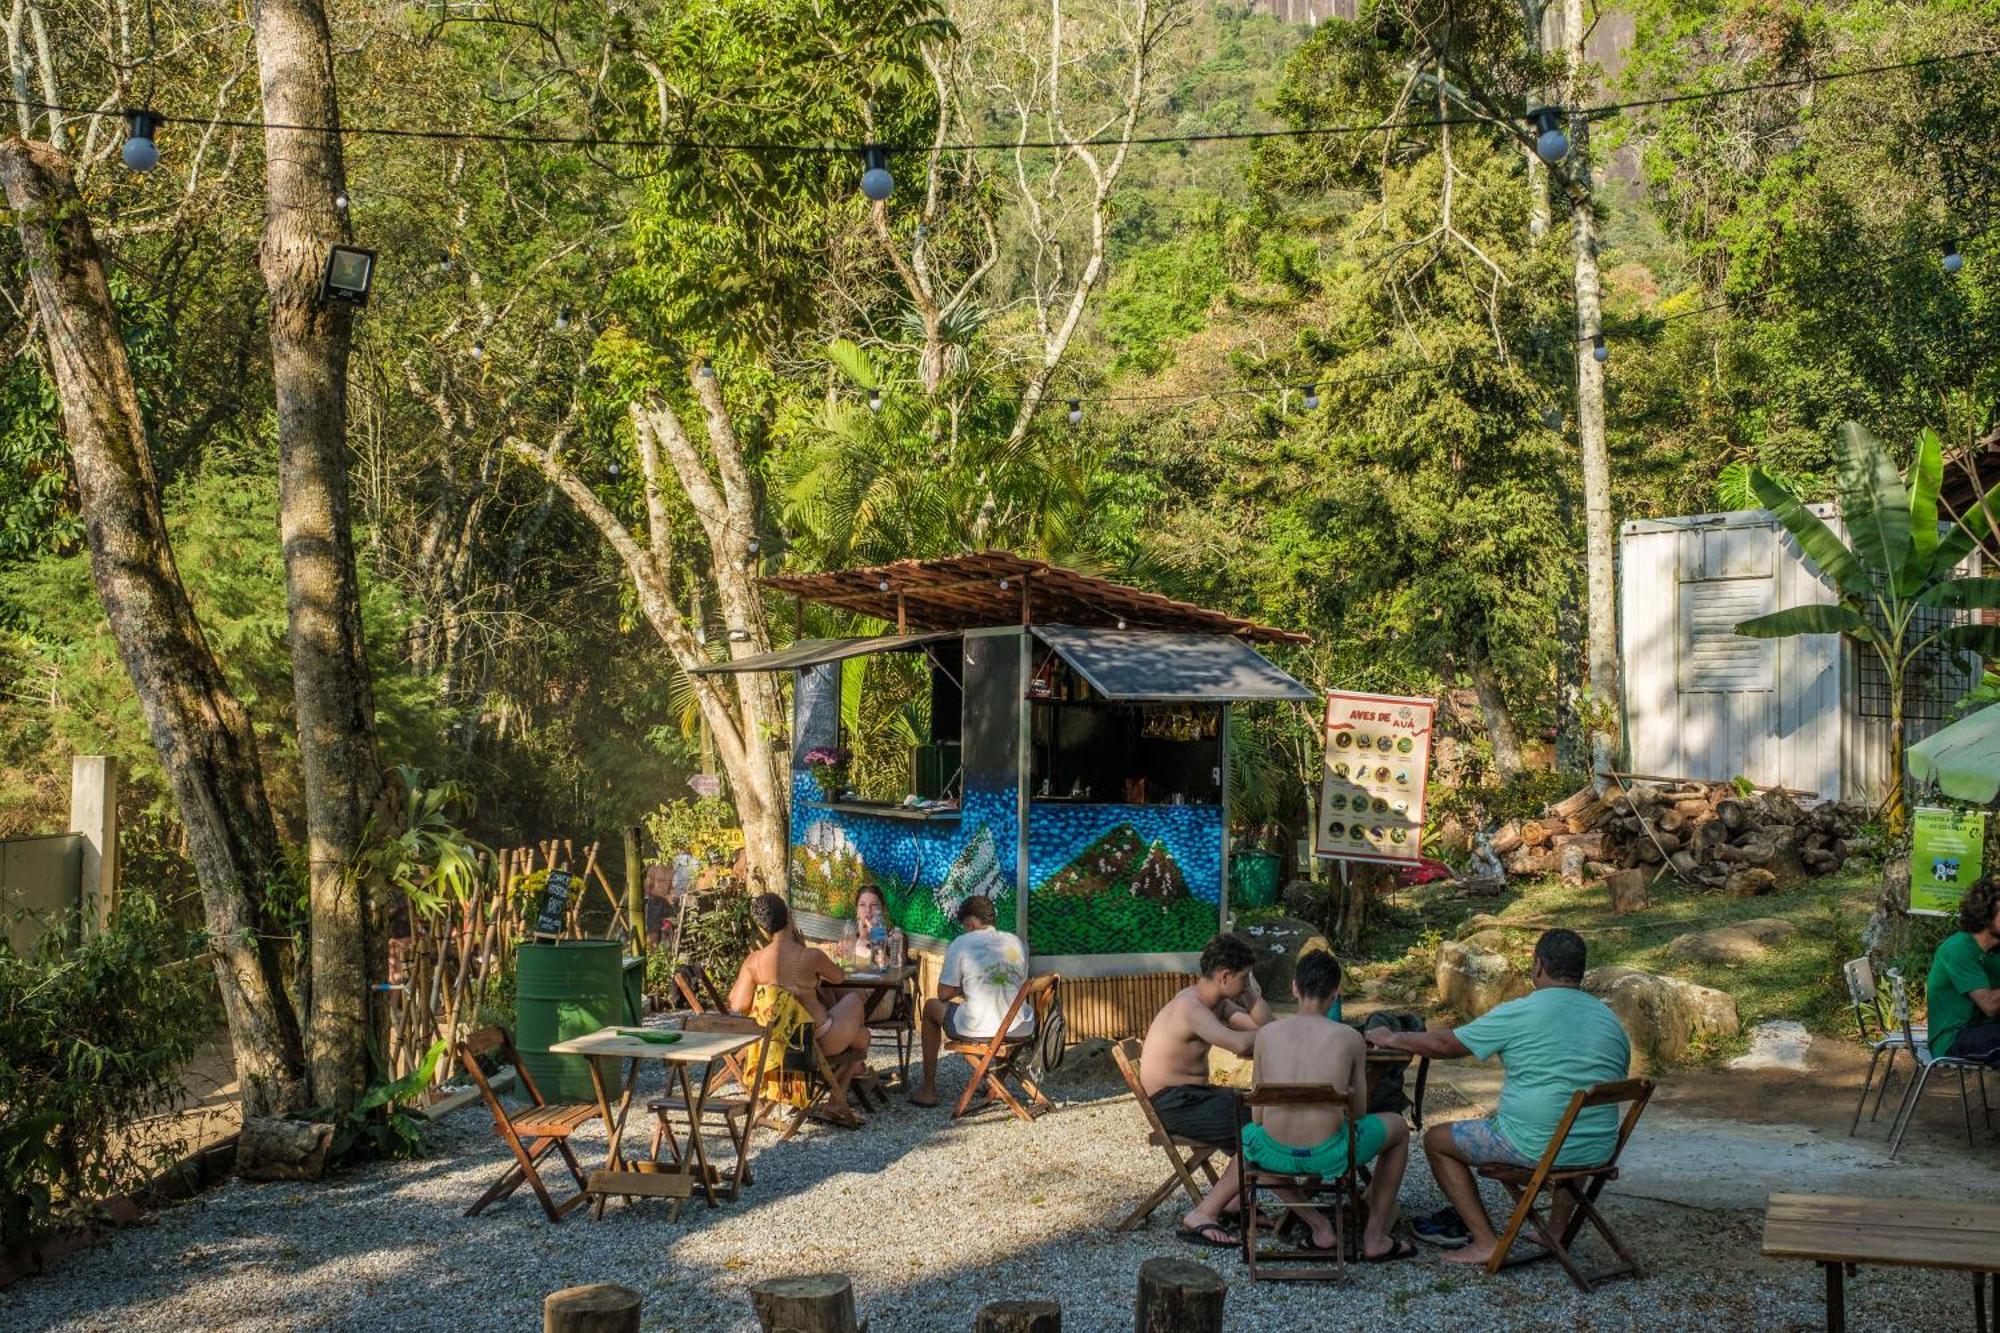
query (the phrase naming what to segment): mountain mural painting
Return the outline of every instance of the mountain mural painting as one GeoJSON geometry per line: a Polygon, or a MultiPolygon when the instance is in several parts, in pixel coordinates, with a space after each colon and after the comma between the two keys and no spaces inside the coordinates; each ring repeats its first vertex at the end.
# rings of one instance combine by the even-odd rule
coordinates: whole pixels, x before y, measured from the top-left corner
{"type": "Polygon", "coordinates": [[[1164,841],[1147,842],[1130,823],[1122,823],[1105,832],[1035,889],[1029,901],[1030,948],[1037,953],[1096,954],[1131,952],[1179,952],[1199,949],[1216,930],[1217,908],[1190,895],[1185,875],[1164,841]]]}

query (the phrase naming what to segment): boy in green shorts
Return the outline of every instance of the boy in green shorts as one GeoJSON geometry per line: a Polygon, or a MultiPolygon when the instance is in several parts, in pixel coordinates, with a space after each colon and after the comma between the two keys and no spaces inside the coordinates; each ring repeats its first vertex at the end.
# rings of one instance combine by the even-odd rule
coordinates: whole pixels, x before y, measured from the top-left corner
{"type": "MultiPolygon", "coordinates": [[[[1317,951],[1300,957],[1293,982],[1300,1012],[1270,1022],[1256,1031],[1253,1077],[1258,1084],[1323,1084],[1346,1090],[1347,1114],[1326,1106],[1258,1107],[1255,1122],[1242,1128],[1243,1153],[1252,1167],[1269,1171],[1335,1178],[1347,1169],[1350,1132],[1356,1164],[1376,1163],[1367,1193],[1368,1215],[1362,1242],[1362,1262],[1376,1263],[1413,1257],[1417,1250],[1408,1240],[1392,1240],[1389,1229],[1396,1217],[1396,1197],[1408,1161],[1408,1129],[1400,1115],[1367,1114],[1366,1046],[1357,1030],[1325,1016],[1340,990],[1341,967],[1331,954],[1317,951]]],[[[1315,1208],[1297,1210],[1311,1230],[1313,1247],[1331,1251],[1337,1239],[1331,1223],[1315,1208]]]]}

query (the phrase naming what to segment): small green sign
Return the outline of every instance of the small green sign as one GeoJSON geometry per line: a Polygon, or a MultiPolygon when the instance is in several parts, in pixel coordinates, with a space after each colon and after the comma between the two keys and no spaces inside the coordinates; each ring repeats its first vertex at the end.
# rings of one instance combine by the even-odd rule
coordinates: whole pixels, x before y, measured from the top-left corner
{"type": "Polygon", "coordinates": [[[1954,915],[1965,892],[1981,874],[1987,812],[1920,807],[1914,813],[1911,859],[1911,913],[1929,915],[1954,915]]]}

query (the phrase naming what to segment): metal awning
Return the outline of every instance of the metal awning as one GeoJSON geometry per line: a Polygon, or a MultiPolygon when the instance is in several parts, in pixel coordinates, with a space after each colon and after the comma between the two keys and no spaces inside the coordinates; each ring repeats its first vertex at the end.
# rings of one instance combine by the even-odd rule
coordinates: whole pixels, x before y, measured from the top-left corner
{"type": "Polygon", "coordinates": [[[879,652],[906,651],[934,642],[960,638],[957,630],[925,633],[876,636],[867,638],[813,639],[797,640],[786,648],[736,659],[720,661],[694,668],[692,674],[718,674],[798,670],[879,652]]]}
{"type": "Polygon", "coordinates": [[[1245,641],[1228,635],[1137,630],[1117,630],[1054,625],[1034,627],[1033,631],[1085,679],[1096,692],[1109,700],[1158,702],[1315,701],[1320,696],[1265,659],[1245,641]]]}

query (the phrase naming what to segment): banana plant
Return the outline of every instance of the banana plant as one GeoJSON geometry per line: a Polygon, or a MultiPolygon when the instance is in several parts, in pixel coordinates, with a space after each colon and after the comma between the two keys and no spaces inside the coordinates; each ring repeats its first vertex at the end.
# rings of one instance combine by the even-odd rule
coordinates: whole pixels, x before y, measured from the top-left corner
{"type": "Polygon", "coordinates": [[[1956,568],[1989,532],[1990,515],[1981,507],[1940,531],[1938,499],[1943,473],[1942,443],[1932,430],[1922,432],[1909,478],[1903,477],[1878,439],[1860,425],[1849,421],[1840,428],[1835,479],[1838,505],[1847,533],[1846,542],[1809,510],[1793,489],[1759,468],[1750,473],[1750,486],[1759,501],[1772,512],[1837,591],[1837,602],[1793,607],[1737,624],[1735,633],[1760,639],[1835,633],[1876,654],[1884,670],[1890,696],[1890,787],[1882,810],[1892,836],[1903,832],[1907,815],[1904,794],[1904,690],[1912,665],[1935,648],[2000,658],[2000,627],[1965,622],[1922,633],[1914,623],[1920,610],[1963,611],[2000,608],[2000,579],[1957,577],[1956,568]]]}

